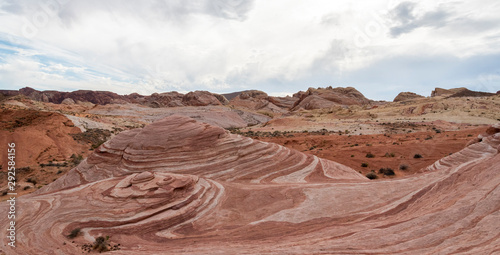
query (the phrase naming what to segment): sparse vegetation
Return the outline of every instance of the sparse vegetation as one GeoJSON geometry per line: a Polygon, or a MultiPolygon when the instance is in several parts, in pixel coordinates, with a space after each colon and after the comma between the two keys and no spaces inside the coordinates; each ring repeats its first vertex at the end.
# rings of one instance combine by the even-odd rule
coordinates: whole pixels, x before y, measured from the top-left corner
{"type": "Polygon", "coordinates": [[[36,186],[37,182],[38,181],[34,178],[30,177],[28,178],[27,178],[26,182],[31,183],[35,186],[36,186]]]}
{"type": "Polygon", "coordinates": [[[385,153],[384,157],[395,157],[395,154],[391,152],[392,153],[385,153]]]}
{"type": "Polygon", "coordinates": [[[260,111],[256,113],[261,114],[267,116],[271,118],[274,118],[274,114],[271,113],[266,111],[260,111]]]}
{"type": "Polygon", "coordinates": [[[376,173],[372,171],[373,172],[371,172],[367,174],[366,175],[367,178],[370,179],[377,179],[378,177],[376,173]]]}
{"type": "Polygon", "coordinates": [[[100,253],[103,252],[109,251],[120,250],[120,244],[112,245],[109,242],[109,236],[104,237],[100,236],[95,239],[95,240],[93,244],[86,244],[82,245],[81,249],[89,253],[94,250],[100,253]]]}
{"type": "Polygon", "coordinates": [[[97,148],[101,145],[108,140],[112,133],[108,130],[102,129],[89,129],[82,133],[72,134],[72,136],[74,140],[79,141],[86,143],[90,143],[92,149],[96,149],[97,148]]]}
{"type": "Polygon", "coordinates": [[[414,157],[415,159],[422,158],[424,157],[420,154],[415,154],[414,157]]]}
{"type": "Polygon", "coordinates": [[[67,237],[70,239],[72,239],[76,237],[81,233],[81,229],[80,228],[76,228],[74,229],[73,229],[67,237]]]}
{"type": "Polygon", "coordinates": [[[400,170],[408,170],[409,168],[409,166],[405,164],[401,164],[399,167],[400,170]]]}
{"type": "Polygon", "coordinates": [[[390,168],[381,168],[380,170],[379,168],[379,173],[382,174],[386,175],[387,176],[391,176],[395,175],[394,170],[390,168]]]}
{"type": "Polygon", "coordinates": [[[371,153],[367,153],[366,156],[368,158],[374,158],[375,156],[375,155],[371,153]]]}
{"type": "Polygon", "coordinates": [[[77,165],[83,160],[83,156],[79,154],[78,155],[72,154],[70,158],[71,158],[71,163],[76,166],[77,165]]]}
{"type": "Polygon", "coordinates": [[[368,167],[369,166],[368,163],[363,163],[362,162],[361,167],[368,167]]]}

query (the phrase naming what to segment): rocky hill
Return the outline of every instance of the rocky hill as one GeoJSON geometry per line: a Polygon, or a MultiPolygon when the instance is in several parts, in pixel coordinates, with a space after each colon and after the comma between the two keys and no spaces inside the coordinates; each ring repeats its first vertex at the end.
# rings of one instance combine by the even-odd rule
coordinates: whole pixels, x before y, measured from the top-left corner
{"type": "Polygon", "coordinates": [[[127,95],[119,95],[115,93],[107,91],[99,91],[81,90],[70,92],[48,91],[40,91],[27,87],[18,91],[10,90],[0,90],[0,94],[4,96],[8,96],[23,95],[33,100],[60,104],[66,99],[72,99],[64,101],[67,103],[76,102],[89,102],[98,105],[104,105],[114,103],[135,103],[155,108],[160,107],[200,106],[215,105],[223,105],[229,103],[223,96],[204,91],[198,91],[190,92],[185,95],[177,92],[155,93],[149,96],[145,96],[135,93],[127,95]]]}
{"type": "Polygon", "coordinates": [[[394,98],[393,102],[399,102],[408,100],[422,98],[426,98],[422,96],[412,92],[401,92],[394,98]]]}
{"type": "Polygon", "coordinates": [[[365,97],[362,93],[355,89],[356,88],[348,87],[344,88],[340,87],[336,88],[329,87],[325,88],[309,88],[306,92],[300,91],[292,96],[298,98],[297,102],[294,103],[292,110],[296,110],[300,109],[311,110],[315,109],[328,108],[333,106],[344,105],[365,105],[370,103],[371,101],[365,97]]]}

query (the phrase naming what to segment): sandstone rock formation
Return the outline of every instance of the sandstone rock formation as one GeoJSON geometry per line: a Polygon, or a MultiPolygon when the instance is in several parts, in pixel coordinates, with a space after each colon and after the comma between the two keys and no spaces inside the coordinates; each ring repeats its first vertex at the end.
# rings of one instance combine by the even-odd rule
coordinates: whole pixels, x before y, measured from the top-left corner
{"type": "Polygon", "coordinates": [[[273,113],[283,113],[287,111],[286,104],[281,104],[281,106],[277,106],[272,102],[278,102],[281,100],[278,98],[272,99],[264,92],[256,90],[247,90],[249,91],[244,91],[235,96],[230,100],[229,105],[240,108],[240,107],[252,110],[258,110],[273,113]]]}
{"type": "Polygon", "coordinates": [[[397,102],[404,101],[408,100],[422,98],[426,98],[422,96],[412,92],[401,92],[394,98],[393,102],[397,102]]]}
{"type": "Polygon", "coordinates": [[[292,96],[300,99],[293,104],[292,110],[304,109],[307,110],[326,108],[338,105],[365,105],[371,102],[361,93],[354,88],[350,87],[343,88],[341,87],[335,88],[330,87],[326,88],[317,88],[319,89],[310,88],[304,92],[298,92],[292,96]]]}
{"type": "Polygon", "coordinates": [[[477,91],[473,91],[466,89],[465,89],[451,95],[450,97],[486,97],[495,95],[494,93],[482,92],[477,91]]]}
{"type": "MultiPolygon", "coordinates": [[[[436,162],[426,173],[395,180],[370,181],[348,167],[276,145],[229,134],[220,128],[200,123],[186,117],[172,116],[143,128],[123,132],[102,146],[65,176],[35,193],[21,197],[18,202],[17,225],[17,246],[14,250],[6,245],[7,237],[0,240],[0,251],[9,254],[44,254],[48,251],[57,254],[79,254],[83,244],[93,242],[97,236],[110,236],[110,242],[121,245],[116,254],[204,254],[216,252],[222,254],[252,253],[257,254],[490,254],[500,251],[500,237],[498,233],[500,218],[500,154],[500,123],[494,126],[481,136],[480,140],[461,151],[436,162]],[[77,228],[82,232],[71,242],[66,236],[77,228]]],[[[1,219],[0,227],[7,230],[8,221],[1,219]]],[[[0,210],[7,211],[8,203],[0,203],[0,210]]]]}
{"type": "Polygon", "coordinates": [[[467,88],[463,87],[459,88],[447,89],[439,88],[435,88],[431,93],[431,97],[442,96],[449,96],[462,91],[467,90],[467,88]]]}
{"type": "MultiPolygon", "coordinates": [[[[81,144],[74,140],[71,135],[81,133],[80,129],[74,125],[71,121],[63,115],[58,113],[45,112],[30,110],[7,110],[0,110],[0,142],[4,145],[8,143],[15,142],[18,149],[23,151],[16,154],[16,163],[18,168],[36,165],[54,160],[63,161],[67,159],[73,154],[83,154],[82,151],[88,150],[86,145],[81,144]]],[[[0,160],[0,165],[7,166],[7,158],[3,156],[0,160]]],[[[6,179],[2,179],[0,183],[4,183],[6,179]]]]}
{"type": "Polygon", "coordinates": [[[146,105],[150,107],[168,107],[191,106],[197,106],[218,105],[227,104],[228,101],[223,96],[204,91],[198,91],[190,92],[185,95],[177,92],[155,93],[149,96],[145,96],[134,93],[127,95],[119,95],[115,93],[106,91],[99,91],[81,90],[70,92],[48,91],[39,91],[28,87],[24,87],[18,91],[8,90],[1,90],[0,93],[5,96],[23,95],[36,101],[49,102],[57,104],[76,102],[89,102],[94,104],[103,105],[114,103],[136,103],[146,105]]]}
{"type": "Polygon", "coordinates": [[[64,176],[42,190],[47,191],[52,191],[116,176],[121,176],[133,172],[154,171],[163,171],[167,168],[169,172],[185,174],[191,174],[216,180],[239,182],[266,183],[270,182],[277,183],[295,182],[304,183],[311,179],[317,180],[324,179],[366,179],[362,175],[347,167],[274,144],[262,142],[241,136],[230,134],[222,128],[198,122],[188,117],[174,115],[149,125],[142,129],[136,129],[121,133],[111,140],[100,147],[77,167],[64,176]]]}

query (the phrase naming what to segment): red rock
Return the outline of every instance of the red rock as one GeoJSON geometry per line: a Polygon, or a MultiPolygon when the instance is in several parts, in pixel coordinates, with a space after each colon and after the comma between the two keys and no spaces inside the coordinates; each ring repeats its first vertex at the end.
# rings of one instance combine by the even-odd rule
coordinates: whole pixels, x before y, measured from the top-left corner
{"type": "Polygon", "coordinates": [[[211,93],[207,91],[197,91],[193,92],[189,92],[188,94],[184,95],[182,101],[184,106],[199,106],[216,105],[220,105],[222,104],[217,97],[216,97],[211,93]]]}
{"type": "Polygon", "coordinates": [[[285,96],[287,97],[269,97],[268,100],[275,105],[281,108],[287,109],[291,109],[293,106],[299,99],[295,97],[285,96]]]}
{"type": "Polygon", "coordinates": [[[456,93],[467,90],[467,88],[463,87],[459,88],[447,89],[438,88],[434,88],[436,89],[431,92],[431,97],[442,96],[449,96],[456,93]]]}
{"type": "MultiPolygon", "coordinates": [[[[92,243],[97,236],[109,236],[111,244],[120,243],[122,248],[116,254],[204,254],[216,252],[222,254],[371,254],[375,253],[394,254],[493,254],[500,249],[499,227],[500,189],[499,155],[500,133],[486,132],[481,141],[438,161],[428,168],[426,173],[393,180],[370,181],[345,166],[279,146],[225,133],[223,129],[200,123],[185,117],[173,116],[139,129],[123,132],[102,146],[68,174],[37,192],[21,197],[17,202],[17,241],[15,251],[6,245],[7,239],[2,237],[0,251],[9,254],[41,254],[58,250],[62,254],[80,254],[82,244],[92,243]],[[68,234],[78,227],[82,233],[73,244],[63,244],[68,234]]],[[[8,229],[9,222],[1,219],[0,228],[8,229]]],[[[0,210],[8,212],[9,203],[1,203],[0,210]]],[[[500,129],[500,123],[492,128],[500,129]]]]}
{"type": "Polygon", "coordinates": [[[355,89],[351,87],[343,88],[341,87],[337,88],[333,88],[329,87],[327,88],[317,88],[319,89],[310,88],[305,92],[299,92],[293,95],[295,97],[300,99],[292,106],[292,110],[304,109],[309,110],[315,109],[328,108],[337,105],[365,105],[370,103],[370,100],[366,99],[360,92],[355,89]]]}
{"type": "Polygon", "coordinates": [[[422,96],[412,92],[401,92],[394,98],[393,102],[397,102],[404,101],[421,98],[426,98],[422,96]]]}

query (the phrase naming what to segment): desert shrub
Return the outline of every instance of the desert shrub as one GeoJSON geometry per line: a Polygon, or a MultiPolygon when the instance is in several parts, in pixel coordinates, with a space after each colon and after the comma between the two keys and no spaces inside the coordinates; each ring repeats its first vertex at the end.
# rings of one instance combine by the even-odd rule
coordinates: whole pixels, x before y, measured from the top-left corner
{"type": "Polygon", "coordinates": [[[25,181],[31,183],[35,186],[37,183],[37,182],[35,178],[29,177],[31,178],[29,178],[25,181]]]}
{"type": "Polygon", "coordinates": [[[78,155],[72,154],[70,158],[71,158],[71,160],[74,165],[78,165],[83,159],[83,156],[79,154],[78,155]]]}
{"type": "Polygon", "coordinates": [[[81,232],[80,228],[77,228],[73,229],[67,237],[70,239],[72,239],[78,236],[81,232]]]}
{"type": "Polygon", "coordinates": [[[410,167],[409,166],[405,164],[401,164],[399,167],[400,170],[406,170],[410,167]]]}
{"type": "Polygon", "coordinates": [[[392,153],[385,153],[384,157],[395,157],[395,154],[391,152],[392,153]]]}
{"type": "Polygon", "coordinates": [[[371,153],[367,153],[366,156],[368,158],[374,158],[375,156],[375,155],[371,153]]]}
{"type": "Polygon", "coordinates": [[[99,252],[107,251],[109,250],[108,246],[109,246],[108,242],[109,238],[109,236],[108,236],[105,238],[101,236],[99,237],[97,237],[93,244],[93,249],[99,252]]]}
{"type": "Polygon", "coordinates": [[[371,172],[367,174],[366,173],[366,177],[369,179],[377,179],[378,177],[376,173],[372,172],[371,172]]]}
{"type": "Polygon", "coordinates": [[[391,176],[396,174],[394,173],[393,169],[389,168],[381,168],[380,170],[379,168],[379,173],[382,174],[386,175],[387,176],[391,176]]]}
{"type": "Polygon", "coordinates": [[[414,157],[414,158],[418,159],[416,158],[422,158],[424,157],[420,154],[415,154],[414,157]]]}
{"type": "Polygon", "coordinates": [[[362,162],[361,167],[368,167],[368,163],[363,163],[362,162]]]}
{"type": "Polygon", "coordinates": [[[257,113],[267,116],[271,118],[274,118],[274,114],[271,113],[266,111],[258,111],[257,113]]]}

